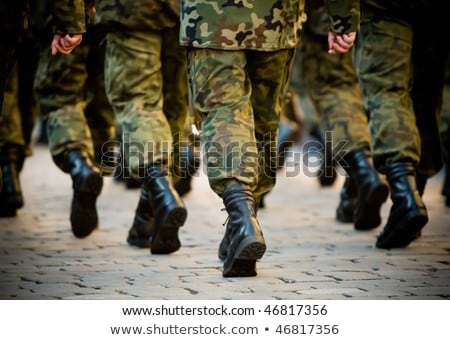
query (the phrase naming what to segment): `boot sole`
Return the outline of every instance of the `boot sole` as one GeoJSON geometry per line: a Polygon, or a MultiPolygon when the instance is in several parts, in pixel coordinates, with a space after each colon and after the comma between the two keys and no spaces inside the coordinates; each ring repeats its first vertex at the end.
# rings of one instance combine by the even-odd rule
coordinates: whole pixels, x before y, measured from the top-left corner
{"type": "Polygon", "coordinates": [[[93,173],[85,179],[82,183],[76,183],[74,187],[74,194],[72,203],[72,207],[70,219],[73,234],[78,238],[83,238],[91,234],[98,226],[98,216],[96,208],[96,201],[101,192],[103,185],[103,179],[101,175],[97,173],[93,173]],[[79,209],[74,209],[74,201],[76,196],[81,196],[77,205],[79,209]]]}
{"type": "Polygon", "coordinates": [[[235,253],[230,260],[225,261],[223,268],[223,277],[248,277],[257,275],[256,268],[256,261],[262,258],[266,250],[266,244],[262,241],[255,241],[255,237],[249,237],[248,239],[244,239],[240,244],[235,253]]]}
{"type": "Polygon", "coordinates": [[[127,237],[127,243],[132,246],[135,246],[141,248],[150,248],[151,244],[151,235],[153,234],[154,224],[153,217],[150,217],[152,221],[148,220],[136,215],[134,219],[133,224],[130,231],[134,229],[135,234],[130,232],[127,237]],[[139,233],[139,230],[145,230],[145,233],[139,233]]]}
{"type": "Polygon", "coordinates": [[[388,197],[389,193],[389,189],[387,185],[381,184],[372,190],[372,191],[367,200],[367,201],[361,209],[360,213],[358,213],[354,220],[354,226],[356,230],[369,230],[378,227],[381,223],[380,209],[382,205],[388,197]]]}
{"type": "Polygon", "coordinates": [[[133,237],[129,235],[127,238],[127,243],[132,246],[134,246],[140,248],[150,248],[151,244],[151,239],[149,238],[137,237],[133,237]]]}
{"type": "Polygon", "coordinates": [[[428,221],[428,217],[426,213],[420,213],[415,211],[406,215],[397,225],[398,226],[393,228],[387,234],[384,232],[379,235],[376,243],[376,247],[383,249],[399,248],[403,248],[407,246],[419,237],[420,237],[422,228],[426,225],[428,221]]]}
{"type": "Polygon", "coordinates": [[[185,223],[187,216],[187,210],[183,207],[174,207],[168,214],[166,220],[161,222],[159,226],[155,226],[155,230],[153,236],[152,234],[151,246],[150,246],[152,254],[168,254],[176,251],[180,248],[181,244],[178,237],[178,232],[180,227],[185,223]]]}

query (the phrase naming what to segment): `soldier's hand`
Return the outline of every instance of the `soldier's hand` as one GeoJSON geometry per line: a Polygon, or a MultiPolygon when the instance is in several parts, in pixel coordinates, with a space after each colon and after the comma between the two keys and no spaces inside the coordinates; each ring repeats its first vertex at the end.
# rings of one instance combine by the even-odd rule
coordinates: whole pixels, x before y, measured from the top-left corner
{"type": "Polygon", "coordinates": [[[341,53],[345,53],[349,51],[352,47],[354,43],[356,37],[356,33],[355,32],[347,33],[343,34],[330,31],[329,30],[328,37],[328,42],[329,48],[328,53],[333,54],[341,53]]]}
{"type": "Polygon", "coordinates": [[[58,52],[66,55],[71,53],[73,49],[81,43],[82,39],[82,34],[75,34],[71,35],[67,34],[63,36],[58,34],[55,34],[51,44],[51,47],[52,55],[56,55],[58,52]]]}

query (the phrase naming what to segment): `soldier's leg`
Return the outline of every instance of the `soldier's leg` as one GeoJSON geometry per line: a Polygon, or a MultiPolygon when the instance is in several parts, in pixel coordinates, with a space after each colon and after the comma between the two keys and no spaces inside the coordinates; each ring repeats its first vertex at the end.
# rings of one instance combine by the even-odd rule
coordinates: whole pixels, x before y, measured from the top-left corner
{"type": "Polygon", "coordinates": [[[188,110],[188,96],[186,70],[186,50],[178,44],[179,28],[177,25],[176,27],[164,30],[162,55],[163,91],[164,96],[163,109],[169,123],[172,132],[173,138],[172,172],[174,187],[180,195],[186,195],[191,189],[191,180],[199,166],[199,160],[195,153],[195,141],[190,140],[190,136],[186,133],[188,110]]]}
{"type": "Polygon", "coordinates": [[[257,185],[254,191],[254,198],[258,203],[262,196],[271,190],[275,184],[276,180],[278,141],[278,130],[281,112],[281,106],[288,80],[290,68],[294,52],[294,49],[270,53],[256,53],[258,56],[253,56],[252,52],[248,52],[248,59],[254,61],[248,65],[248,72],[251,79],[252,89],[251,101],[254,113],[255,134],[257,142],[258,152],[258,174],[257,185]],[[272,96],[267,96],[269,92],[272,96]]]}
{"type": "Polygon", "coordinates": [[[274,154],[276,155],[277,132],[280,113],[281,95],[287,80],[287,67],[292,56],[290,51],[283,51],[266,53],[235,51],[236,52],[195,49],[188,52],[188,68],[191,96],[195,110],[205,118],[202,127],[202,141],[206,155],[207,173],[211,188],[222,198],[229,216],[226,233],[219,249],[219,257],[224,260],[223,276],[243,276],[256,275],[255,262],[264,255],[266,247],[262,231],[256,216],[256,197],[271,189],[275,181],[274,173],[277,163],[276,157],[263,158],[258,152],[275,146],[274,154]],[[272,98],[272,102],[264,108],[258,107],[259,113],[253,110],[252,91],[258,94],[258,98],[272,98]],[[256,121],[259,129],[267,128],[267,131],[255,130],[256,121]],[[258,146],[257,133],[261,142],[258,146]],[[260,162],[264,169],[259,168],[260,162]]]}
{"type": "Polygon", "coordinates": [[[319,174],[319,178],[328,178],[333,179],[334,159],[345,169],[349,178],[344,183],[336,213],[337,220],[344,222],[353,221],[356,229],[363,230],[373,229],[381,224],[380,207],[387,198],[388,192],[387,184],[382,180],[373,166],[370,151],[371,145],[368,120],[364,107],[362,96],[352,58],[350,53],[334,55],[327,53],[327,41],[326,36],[320,35],[306,29],[302,45],[304,75],[303,80],[316,110],[320,113],[322,130],[325,131],[325,154],[324,161],[330,163],[322,169],[323,173],[319,174]]]}
{"type": "Polygon", "coordinates": [[[94,152],[91,134],[84,113],[85,103],[85,87],[87,76],[86,63],[89,47],[85,44],[79,46],[69,55],[61,55],[51,56],[49,50],[45,49],[40,56],[35,81],[35,88],[39,101],[42,114],[47,117],[47,130],[51,155],[55,163],[61,170],[71,174],[74,192],[72,202],[70,219],[73,233],[77,237],[87,237],[98,225],[98,217],[96,207],[96,200],[102,189],[103,181],[100,170],[93,164],[94,152]]]}
{"type": "Polygon", "coordinates": [[[172,143],[172,135],[169,123],[163,111],[163,90],[161,66],[162,37],[161,32],[124,32],[108,33],[105,61],[105,77],[107,94],[122,130],[124,153],[130,167],[131,175],[138,178],[143,178],[143,186],[142,190],[146,195],[142,195],[138,204],[136,217],[141,213],[154,216],[154,224],[152,229],[149,225],[131,235],[136,223],[134,223],[129,233],[128,243],[137,244],[130,237],[136,237],[144,241],[151,235],[151,253],[170,253],[179,249],[180,243],[178,236],[178,229],[184,224],[187,213],[183,202],[173,188],[169,176],[169,171],[172,143]],[[146,211],[141,210],[146,203],[146,211]]]}
{"type": "Polygon", "coordinates": [[[11,217],[16,215],[16,210],[22,207],[24,203],[19,174],[25,158],[25,143],[22,128],[22,124],[21,113],[18,104],[18,72],[17,67],[15,67],[7,82],[4,95],[3,114],[0,118],[0,171],[2,174],[2,179],[0,183],[0,217],[11,217]]]}
{"type": "Polygon", "coordinates": [[[110,176],[113,172],[115,167],[116,153],[119,142],[115,140],[116,134],[116,121],[114,113],[106,95],[104,72],[104,66],[105,48],[95,43],[94,41],[88,40],[89,48],[86,64],[87,75],[86,84],[87,102],[85,112],[86,119],[91,133],[94,149],[94,158],[95,164],[101,169],[103,176],[110,176]]]}
{"type": "Polygon", "coordinates": [[[416,171],[420,156],[420,139],[413,110],[412,101],[409,93],[411,81],[411,71],[412,30],[411,25],[401,21],[377,18],[373,20],[369,20],[362,25],[357,44],[356,65],[364,94],[365,104],[370,114],[370,124],[373,146],[374,161],[377,168],[386,174],[391,190],[391,198],[393,202],[388,221],[383,231],[378,237],[376,246],[382,248],[404,247],[420,235],[420,231],[427,222],[428,218],[425,206],[416,188],[416,171]]]}

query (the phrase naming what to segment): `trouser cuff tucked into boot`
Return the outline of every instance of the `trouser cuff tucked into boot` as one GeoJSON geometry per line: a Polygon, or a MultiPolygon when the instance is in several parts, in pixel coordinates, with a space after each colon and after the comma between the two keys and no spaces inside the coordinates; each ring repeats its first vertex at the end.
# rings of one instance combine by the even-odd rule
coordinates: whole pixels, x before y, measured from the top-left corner
{"type": "Polygon", "coordinates": [[[229,244],[223,266],[223,277],[249,276],[256,276],[256,261],[264,255],[266,249],[266,245],[260,225],[256,217],[255,201],[249,188],[240,184],[236,184],[226,188],[222,196],[225,207],[228,213],[229,219],[227,225],[227,232],[229,235],[229,244]]]}

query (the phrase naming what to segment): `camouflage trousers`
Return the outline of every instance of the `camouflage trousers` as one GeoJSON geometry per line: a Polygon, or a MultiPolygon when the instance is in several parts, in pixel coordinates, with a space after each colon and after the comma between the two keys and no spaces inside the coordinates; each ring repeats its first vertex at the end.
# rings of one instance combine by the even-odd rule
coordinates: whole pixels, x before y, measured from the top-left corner
{"type": "Polygon", "coordinates": [[[116,124],[114,115],[106,97],[104,82],[104,49],[96,44],[90,44],[85,42],[68,55],[51,55],[48,46],[42,49],[35,78],[35,88],[43,117],[47,120],[47,130],[50,150],[56,165],[66,172],[70,170],[66,160],[67,151],[78,149],[85,150],[89,155],[101,168],[104,174],[110,174],[115,168],[102,160],[106,154],[105,146],[115,138],[115,132],[116,124]]]}
{"type": "Polygon", "coordinates": [[[306,27],[302,34],[302,39],[297,52],[298,56],[296,65],[300,70],[301,81],[319,116],[319,120],[327,142],[333,144],[333,152],[336,157],[359,149],[370,148],[371,142],[367,115],[364,108],[362,95],[352,58],[351,53],[331,55],[327,52],[328,48],[327,36],[316,34],[306,27]]]}
{"type": "Polygon", "coordinates": [[[143,32],[127,31],[108,33],[107,40],[105,66],[105,75],[107,94],[122,130],[123,152],[132,176],[136,178],[142,178],[146,167],[151,164],[158,163],[173,164],[174,159],[178,160],[179,145],[184,139],[186,119],[188,112],[186,68],[186,56],[185,49],[180,46],[178,40],[179,26],[170,29],[143,32]]]}
{"type": "Polygon", "coordinates": [[[24,39],[15,47],[14,66],[9,74],[4,92],[4,98],[2,110],[3,114],[0,117],[0,148],[4,145],[13,145],[17,146],[24,151],[25,156],[29,156],[33,153],[30,145],[32,133],[35,124],[39,114],[38,108],[33,93],[33,81],[36,68],[36,60],[37,60],[35,44],[31,39],[24,39]]]}
{"type": "Polygon", "coordinates": [[[420,137],[416,122],[412,99],[410,93],[412,81],[412,61],[411,57],[413,42],[413,31],[411,25],[400,21],[378,19],[376,20],[368,20],[362,24],[355,47],[355,63],[364,96],[364,103],[370,117],[370,128],[372,139],[372,150],[374,162],[377,169],[382,172],[384,167],[394,162],[410,162],[418,166],[420,158],[420,137]]]}
{"type": "Polygon", "coordinates": [[[275,185],[277,160],[276,152],[278,127],[280,116],[282,96],[286,86],[290,66],[294,50],[290,49],[271,52],[249,51],[229,51],[205,49],[189,49],[188,54],[188,77],[193,109],[202,120],[201,138],[206,158],[207,172],[209,183],[214,192],[221,196],[227,183],[232,179],[251,187],[256,200],[275,185]]]}

